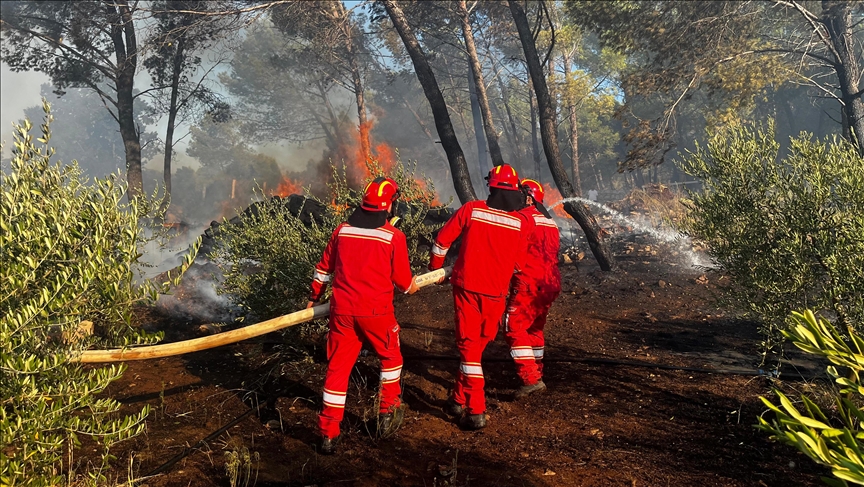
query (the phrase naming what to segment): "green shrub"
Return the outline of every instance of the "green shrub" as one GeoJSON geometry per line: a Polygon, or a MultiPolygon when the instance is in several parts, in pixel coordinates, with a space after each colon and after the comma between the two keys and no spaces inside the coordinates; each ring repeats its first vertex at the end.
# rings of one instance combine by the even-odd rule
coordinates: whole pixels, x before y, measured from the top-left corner
{"type": "Polygon", "coordinates": [[[51,117],[49,105],[43,101],[46,116],[41,137],[34,140],[29,120],[16,127],[13,156],[8,172],[4,167],[0,205],[0,391],[0,485],[53,486],[81,475],[93,483],[103,482],[111,445],[141,433],[148,408],[128,417],[117,414],[121,404],[112,399],[97,397],[108,384],[121,376],[126,367],[84,368],[76,362],[76,355],[87,346],[96,343],[103,346],[155,342],[159,336],[143,334],[132,323],[132,305],[154,299],[164,286],[134,284],[143,230],[138,224],[152,206],[140,201],[122,204],[126,188],[117,175],[86,184],[76,163],[64,166],[50,161],[55,149],[48,147],[51,117]],[[75,473],[71,454],[83,435],[102,445],[102,462],[75,473]],[[80,332],[83,321],[93,323],[96,334],[90,337],[80,332]]]}
{"type": "MultiPolygon", "coordinates": [[[[346,219],[362,199],[362,189],[351,189],[345,176],[334,168],[334,182],[330,187],[329,202],[307,194],[307,198],[322,204],[326,207],[320,219],[307,226],[276,197],[258,203],[258,212],[244,212],[233,225],[224,220],[220,228],[215,248],[211,255],[225,277],[217,292],[228,295],[233,302],[258,319],[267,319],[296,311],[304,307],[310,290],[311,276],[335,227],[346,219]]],[[[416,166],[408,167],[398,162],[391,172],[385,175],[397,181],[401,192],[400,200],[404,207],[398,227],[407,235],[411,263],[418,269],[428,264],[428,255],[418,252],[417,245],[422,238],[430,239],[436,227],[425,225],[423,221],[429,209],[434,206],[435,192],[429,180],[418,181],[415,177],[416,166]]],[[[371,163],[370,168],[373,178],[384,173],[377,164],[371,163]]]]}
{"type": "Polygon", "coordinates": [[[829,312],[842,325],[864,323],[864,226],[864,161],[849,142],[835,139],[829,142],[815,141],[805,135],[792,139],[785,158],[778,157],[779,145],[774,139],[773,124],[766,129],[733,128],[713,136],[707,147],[699,147],[680,163],[682,171],[703,181],[703,192],[692,194],[688,215],[682,225],[685,233],[708,244],[708,253],[721,271],[730,277],[733,285],[729,287],[730,300],[762,322],[763,347],[766,354],[782,343],[779,331],[785,327],[784,318],[801,306],[829,312]]]}
{"type": "Polygon", "coordinates": [[[855,329],[847,327],[848,339],[843,337],[839,330],[826,320],[817,317],[809,310],[803,313],[792,312],[794,325],[783,333],[793,344],[806,352],[827,359],[833,364],[826,369],[828,373],[840,387],[835,394],[835,409],[830,419],[815,402],[806,396],[801,396],[800,411],[788,397],[778,390],[773,390],[781,402],[779,406],[764,398],[763,402],[775,415],[770,421],[760,417],[757,427],[783,442],[795,447],[819,464],[829,467],[836,479],[822,479],[830,485],[845,486],[849,482],[864,485],[864,454],[862,450],[864,412],[859,406],[864,395],[860,374],[864,371],[864,341],[855,329]],[[847,370],[845,375],[838,372],[836,365],[847,370]]]}

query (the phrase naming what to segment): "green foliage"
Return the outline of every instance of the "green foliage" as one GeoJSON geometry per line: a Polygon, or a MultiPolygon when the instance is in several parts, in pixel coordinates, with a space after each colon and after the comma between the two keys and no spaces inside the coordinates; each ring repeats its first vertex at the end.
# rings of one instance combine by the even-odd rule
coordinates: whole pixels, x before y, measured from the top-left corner
{"type": "Polygon", "coordinates": [[[774,390],[780,402],[779,406],[763,397],[762,402],[775,414],[771,422],[760,416],[757,427],[783,442],[795,447],[816,462],[830,468],[836,479],[822,479],[830,485],[845,486],[849,482],[864,485],[864,454],[862,450],[864,412],[859,408],[864,391],[859,377],[864,368],[864,340],[853,327],[847,326],[848,340],[844,338],[840,331],[827,320],[816,317],[812,311],[808,310],[803,313],[792,312],[793,326],[782,332],[794,345],[808,353],[817,355],[830,361],[833,365],[826,368],[828,373],[840,387],[836,392],[835,403],[836,410],[830,419],[808,396],[801,396],[802,412],[797,408],[788,397],[778,390],[774,390]],[[847,375],[839,374],[836,365],[848,369],[847,375]]]}
{"type": "MultiPolygon", "coordinates": [[[[345,172],[334,169],[334,183],[329,186],[329,200],[322,200],[307,194],[308,199],[325,205],[326,209],[319,218],[307,226],[296,214],[292,214],[282,200],[273,197],[258,204],[258,211],[244,213],[236,224],[225,222],[220,228],[218,243],[212,255],[222,271],[224,280],[218,292],[229,296],[232,300],[257,318],[267,319],[296,311],[305,305],[310,288],[311,276],[335,227],[345,220],[361,201],[362,191],[350,187],[345,172]]],[[[405,206],[398,228],[407,235],[410,261],[418,268],[424,266],[429,257],[417,250],[418,242],[423,239],[431,240],[431,233],[438,228],[425,225],[423,221],[435,198],[431,182],[415,180],[415,166],[407,167],[399,162],[387,176],[397,181],[401,193],[400,206],[405,206]]],[[[373,162],[369,166],[371,174],[370,179],[383,174],[380,168],[373,162]]]]}
{"type": "MultiPolygon", "coordinates": [[[[125,187],[116,175],[86,184],[76,162],[65,166],[50,160],[55,151],[49,147],[51,114],[48,102],[43,102],[46,115],[41,137],[34,140],[29,120],[16,127],[11,171],[4,171],[0,204],[0,392],[2,403],[0,410],[0,484],[38,486],[62,483],[62,457],[79,445],[79,436],[86,436],[102,446],[102,463],[86,471],[88,481],[99,484],[110,457],[108,447],[143,431],[148,408],[130,416],[117,415],[121,405],[113,399],[96,397],[113,381],[122,376],[125,366],[84,369],[74,361],[84,347],[93,343],[124,346],[136,343],[153,343],[159,336],[146,334],[133,327],[131,306],[152,299],[167,287],[152,284],[136,285],[135,280],[143,231],[138,222],[149,214],[150,206],[140,198],[123,205],[125,187]],[[97,336],[82,334],[84,320],[94,325],[97,336]]],[[[72,480],[74,471],[64,472],[72,480]]]]}
{"type": "Polygon", "coordinates": [[[565,0],[569,20],[587,31],[596,34],[602,46],[626,56],[626,65],[622,66],[620,79],[625,109],[620,112],[629,132],[625,138],[630,148],[622,166],[630,169],[662,162],[666,152],[676,145],[689,146],[692,126],[722,127],[748,116],[758,100],[796,75],[800,58],[796,56],[792,62],[781,53],[798,49],[799,42],[787,32],[777,32],[779,26],[790,27],[788,20],[771,3],[726,1],[704,2],[651,2],[624,0],[597,2],[565,0]]]}
{"type": "Polygon", "coordinates": [[[803,306],[832,313],[843,326],[864,323],[864,243],[864,161],[850,144],[836,139],[830,142],[815,141],[805,135],[792,139],[786,156],[780,160],[771,125],[766,129],[731,128],[714,136],[706,148],[700,146],[680,163],[682,171],[703,181],[703,192],[691,195],[690,211],[683,224],[684,233],[707,243],[712,259],[733,282],[729,289],[732,300],[761,321],[765,353],[779,344],[783,320],[795,308],[803,306]]]}

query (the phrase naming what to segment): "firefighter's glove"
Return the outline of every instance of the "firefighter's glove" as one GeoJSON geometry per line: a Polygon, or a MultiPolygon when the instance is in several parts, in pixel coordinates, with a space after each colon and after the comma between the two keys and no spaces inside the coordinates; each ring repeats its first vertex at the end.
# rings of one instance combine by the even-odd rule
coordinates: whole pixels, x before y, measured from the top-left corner
{"type": "Polygon", "coordinates": [[[448,279],[448,277],[446,274],[439,279],[436,282],[437,285],[441,285],[446,283],[448,279]]]}
{"type": "Polygon", "coordinates": [[[307,309],[313,308],[315,306],[315,302],[313,301],[308,301],[306,308],[307,309]]]}
{"type": "Polygon", "coordinates": [[[417,285],[416,278],[417,277],[412,277],[412,280],[410,285],[406,293],[410,295],[415,293],[421,288],[417,285]]]}

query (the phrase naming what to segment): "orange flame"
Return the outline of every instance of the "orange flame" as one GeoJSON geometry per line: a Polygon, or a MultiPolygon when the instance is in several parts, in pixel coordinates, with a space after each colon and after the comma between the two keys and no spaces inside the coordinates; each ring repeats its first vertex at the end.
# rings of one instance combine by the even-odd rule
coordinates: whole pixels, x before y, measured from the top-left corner
{"type": "MultiPolygon", "coordinates": [[[[543,183],[545,196],[544,197],[544,203],[547,208],[549,208],[554,204],[562,200],[563,198],[559,191],[548,183],[543,183]]],[[[563,205],[559,205],[551,209],[558,216],[566,218],[572,218],[564,209],[563,205]]]]}
{"type": "Polygon", "coordinates": [[[299,182],[289,178],[283,176],[276,190],[275,190],[270,194],[274,196],[286,197],[292,194],[302,194],[303,192],[302,184],[299,182]]]}
{"type": "Polygon", "coordinates": [[[349,168],[352,176],[359,181],[369,179],[373,176],[369,166],[375,162],[383,172],[387,173],[391,171],[396,162],[395,151],[386,143],[382,142],[374,146],[372,151],[371,132],[375,122],[370,120],[359,125],[357,130],[349,142],[350,147],[342,148],[341,153],[350,155],[345,162],[349,168]]]}
{"type": "MultiPolygon", "coordinates": [[[[343,148],[340,152],[344,154],[353,154],[353,160],[346,160],[349,170],[349,177],[353,178],[359,186],[364,180],[368,180],[375,176],[372,172],[373,167],[387,176],[391,173],[397,161],[396,151],[385,142],[381,142],[373,145],[371,134],[374,123],[373,119],[359,125],[357,130],[349,143],[350,148],[343,148]]],[[[436,193],[431,203],[433,205],[442,205],[436,193]]],[[[417,179],[418,184],[422,189],[427,187],[425,181],[417,179]]]]}

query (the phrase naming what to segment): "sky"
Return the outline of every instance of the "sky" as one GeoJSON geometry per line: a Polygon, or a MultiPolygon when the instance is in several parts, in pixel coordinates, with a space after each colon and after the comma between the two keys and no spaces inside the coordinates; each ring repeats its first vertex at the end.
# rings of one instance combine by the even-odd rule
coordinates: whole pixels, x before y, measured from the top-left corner
{"type": "Polygon", "coordinates": [[[44,74],[36,72],[12,72],[6,64],[2,63],[0,67],[0,125],[0,140],[4,143],[4,156],[12,142],[12,123],[23,118],[25,108],[41,104],[40,87],[43,83],[49,82],[49,78],[44,74]]]}

